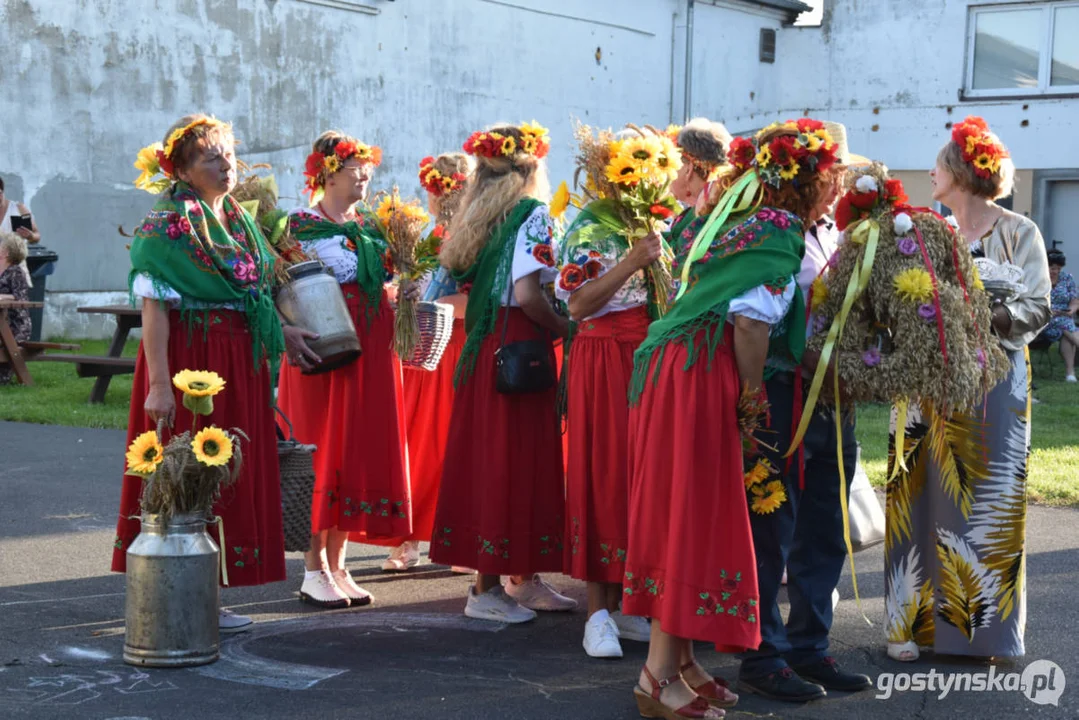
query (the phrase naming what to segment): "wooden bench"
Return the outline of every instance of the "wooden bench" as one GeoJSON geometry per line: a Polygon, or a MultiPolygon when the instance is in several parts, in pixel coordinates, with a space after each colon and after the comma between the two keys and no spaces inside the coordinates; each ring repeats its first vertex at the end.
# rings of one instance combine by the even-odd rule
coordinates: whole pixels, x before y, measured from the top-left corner
{"type": "MultiPolygon", "coordinates": [[[[53,354],[45,354],[36,358],[37,361],[50,362],[65,362],[74,364],[78,376],[84,378],[92,377],[101,378],[110,377],[116,375],[134,373],[136,362],[135,358],[125,357],[116,358],[104,356],[53,354]]],[[[90,402],[101,402],[92,400],[90,402]]]]}
{"type": "Polygon", "coordinates": [[[13,310],[42,308],[44,303],[12,300],[0,300],[0,362],[5,362],[11,365],[17,379],[24,385],[33,386],[32,377],[26,365],[26,354],[24,350],[24,344],[18,343],[15,339],[8,322],[8,311],[13,310]]]}
{"type": "Polygon", "coordinates": [[[87,314],[106,314],[114,316],[117,324],[106,356],[54,355],[45,355],[38,359],[43,360],[74,363],[79,377],[96,377],[89,399],[89,403],[102,403],[113,376],[134,373],[136,363],[135,358],[123,358],[122,353],[131,330],[141,327],[142,322],[141,309],[127,305],[78,307],[77,312],[87,314]]]}

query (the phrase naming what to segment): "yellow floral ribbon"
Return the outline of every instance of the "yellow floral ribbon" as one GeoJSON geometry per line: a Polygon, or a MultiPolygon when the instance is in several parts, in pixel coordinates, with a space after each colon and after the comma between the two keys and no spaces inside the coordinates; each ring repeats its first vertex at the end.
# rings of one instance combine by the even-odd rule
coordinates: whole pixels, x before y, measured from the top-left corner
{"type": "MultiPolygon", "coordinates": [[[[842,336],[842,332],[855,302],[867,289],[879,240],[880,226],[874,219],[864,219],[850,226],[849,241],[866,246],[861,265],[856,265],[849,281],[840,311],[830,327],[797,430],[785,457],[790,457],[801,444],[819,396],[831,357],[842,336]]],[[[839,486],[844,539],[849,558],[853,587],[856,603],[867,624],[872,625],[861,604],[853,558],[854,553],[850,532],[849,503],[847,496],[847,484],[843,454],[839,372],[838,364],[833,374],[838,467],[839,471],[839,486]]]]}
{"type": "Polygon", "coordinates": [[[223,524],[223,518],[218,515],[211,519],[215,521],[218,527],[219,543],[219,555],[220,567],[222,583],[225,587],[229,585],[225,547],[226,549],[223,524]]]}
{"type": "Polygon", "coordinates": [[[689,288],[691,266],[706,254],[715,236],[731,215],[742,213],[750,209],[759,201],[761,184],[755,171],[747,171],[726,191],[720,201],[710,214],[708,220],[697,235],[687,255],[681,275],[681,284],[675,298],[676,302],[689,288]]]}
{"type": "Polygon", "coordinates": [[[896,412],[896,424],[894,446],[894,459],[892,471],[889,477],[889,481],[893,480],[898,477],[899,471],[909,472],[905,462],[905,428],[908,416],[908,401],[906,399],[895,402],[896,412]]]}

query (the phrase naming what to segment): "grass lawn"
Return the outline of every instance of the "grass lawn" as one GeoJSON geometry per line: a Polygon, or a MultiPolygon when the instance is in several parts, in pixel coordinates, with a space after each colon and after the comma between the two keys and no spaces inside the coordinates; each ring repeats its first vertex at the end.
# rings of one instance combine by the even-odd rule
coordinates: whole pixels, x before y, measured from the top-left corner
{"type": "MultiPolygon", "coordinates": [[[[87,401],[94,380],[77,378],[73,364],[36,362],[29,364],[36,386],[0,386],[0,420],[102,428],[126,428],[132,376],[123,375],[112,378],[104,405],[90,405],[87,401]]],[[[1060,379],[1048,380],[1048,372],[1038,370],[1045,358],[1035,358],[1035,397],[1041,401],[1033,406],[1032,453],[1028,493],[1032,501],[1048,504],[1079,506],[1079,384],[1067,384],[1060,379]]],[[[858,436],[862,445],[862,456],[871,482],[878,487],[884,485],[890,408],[878,405],[867,405],[858,408],[858,436]]],[[[108,341],[78,341],[82,346],[80,354],[106,354],[108,341]]],[[[1057,357],[1051,371],[1058,379],[1063,373],[1061,361],[1057,357]]],[[[129,341],[124,354],[134,356],[137,349],[137,341],[129,341]]]]}

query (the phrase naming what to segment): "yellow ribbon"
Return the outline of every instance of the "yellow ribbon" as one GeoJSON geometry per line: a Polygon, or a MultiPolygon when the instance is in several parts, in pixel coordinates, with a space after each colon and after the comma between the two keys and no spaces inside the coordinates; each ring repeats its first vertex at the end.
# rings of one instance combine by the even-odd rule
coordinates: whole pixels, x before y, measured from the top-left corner
{"type": "Polygon", "coordinates": [[[229,585],[226,556],[223,523],[223,518],[215,515],[214,519],[218,527],[219,541],[219,555],[220,567],[222,583],[225,587],[229,585]]]}
{"type": "Polygon", "coordinates": [[[693,264],[705,255],[719,229],[723,227],[730,215],[744,212],[752,208],[759,200],[761,184],[755,171],[750,170],[743,174],[724,194],[709,216],[707,221],[695,238],[687,255],[681,276],[681,284],[675,298],[676,302],[689,288],[690,271],[693,264]]]}
{"type": "Polygon", "coordinates": [[[908,401],[905,399],[895,403],[896,411],[896,423],[894,447],[895,458],[893,464],[892,471],[889,477],[889,481],[898,477],[899,471],[909,472],[905,462],[905,426],[907,422],[908,412],[908,401]]]}

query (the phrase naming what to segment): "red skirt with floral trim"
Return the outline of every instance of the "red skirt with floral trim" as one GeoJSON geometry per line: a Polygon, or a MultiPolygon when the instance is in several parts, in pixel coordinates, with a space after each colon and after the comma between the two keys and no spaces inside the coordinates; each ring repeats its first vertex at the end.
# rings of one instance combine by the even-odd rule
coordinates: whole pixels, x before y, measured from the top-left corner
{"type": "Polygon", "coordinates": [[[323,374],[305,375],[296,367],[282,364],[278,393],[278,405],[291,421],[298,441],[318,446],[313,457],[316,481],[312,505],[312,533],[335,528],[349,532],[352,540],[382,544],[411,533],[411,504],[404,444],[401,365],[392,350],[394,312],[384,291],[378,311],[369,323],[363,315],[363,294],[355,283],[341,285],[356,326],[363,353],[357,361],[323,374]]]}
{"type": "MultiPolygon", "coordinates": [[[[218,309],[205,315],[193,314],[191,328],[177,310],[169,312],[168,370],[173,374],[183,369],[216,371],[226,382],[225,390],[216,398],[212,415],[200,418],[200,428],[212,424],[225,429],[240,428],[251,440],[242,443],[243,461],[237,484],[225,491],[213,511],[223,519],[225,556],[230,586],[248,586],[280,581],[286,578],[278,456],[269,372],[266,365],[253,369],[252,340],[243,313],[218,309]]],[[[112,566],[112,571],[126,571],[126,550],[140,531],[140,521],[127,518],[139,515],[142,479],[124,475],[112,566]]],[[[128,444],[144,431],[157,429],[143,409],[150,381],[144,350],[140,344],[134,377],[128,427],[128,444]]],[[[173,432],[180,433],[192,428],[192,414],[182,406],[182,393],[174,389],[177,410],[173,432]]],[[[211,526],[209,531],[217,542],[217,530],[211,526]]]]}
{"type": "Polygon", "coordinates": [[[392,539],[394,545],[407,541],[431,541],[432,533],[454,400],[453,376],[465,342],[464,320],[456,319],[451,339],[435,371],[404,368],[404,401],[403,406],[408,448],[413,530],[411,535],[392,539]]]}
{"type": "Polygon", "coordinates": [[[564,492],[560,429],[556,411],[556,387],[543,393],[512,395],[498,393],[495,388],[495,352],[499,346],[503,317],[509,312],[507,343],[537,339],[542,333],[519,308],[501,309],[494,332],[482,342],[474,373],[457,388],[447,443],[430,556],[434,562],[473,568],[484,574],[520,575],[538,572],[561,572],[563,564],[564,492]]]}
{"type": "MultiPolygon", "coordinates": [[[[626,613],[655,618],[665,632],[678,637],[713,642],[722,653],[758,648],[760,640],[756,563],[744,486],[742,452],[735,414],[740,385],[732,348],[734,334],[728,324],[723,341],[710,361],[704,353],[686,370],[687,351],[682,343],[669,343],[660,362],[658,383],[651,382],[657,360],[653,360],[639,405],[631,409],[629,438],[631,490],[628,556],[624,581],[623,608],[626,613]]],[[[698,348],[705,345],[703,330],[695,340],[698,348]]]]}
{"type": "Polygon", "coordinates": [[[565,562],[568,574],[577,579],[595,582],[621,583],[625,570],[629,515],[628,434],[629,410],[627,397],[635,350],[645,338],[650,320],[647,308],[641,307],[609,314],[580,323],[573,340],[568,362],[568,386],[567,513],[565,562]]]}

